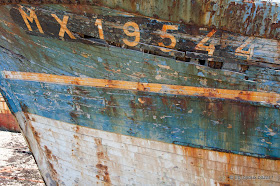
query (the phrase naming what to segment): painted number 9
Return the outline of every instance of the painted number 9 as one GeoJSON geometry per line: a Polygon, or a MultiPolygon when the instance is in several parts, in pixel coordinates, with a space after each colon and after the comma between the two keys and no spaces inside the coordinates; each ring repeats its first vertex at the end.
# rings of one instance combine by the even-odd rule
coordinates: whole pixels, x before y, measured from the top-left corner
{"type": "Polygon", "coordinates": [[[135,22],[128,22],[124,24],[123,29],[124,33],[128,36],[135,37],[134,41],[130,41],[127,39],[123,39],[123,41],[126,45],[131,46],[132,46],[132,47],[137,45],[138,44],[140,40],[140,36],[139,27],[135,22]],[[133,26],[134,30],[130,29],[131,26],[132,28],[133,26]]]}

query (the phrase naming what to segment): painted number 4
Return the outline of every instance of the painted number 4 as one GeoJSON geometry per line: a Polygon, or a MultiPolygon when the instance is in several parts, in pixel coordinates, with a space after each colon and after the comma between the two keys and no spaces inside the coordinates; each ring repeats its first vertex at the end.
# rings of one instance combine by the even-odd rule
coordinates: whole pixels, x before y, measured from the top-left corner
{"type": "Polygon", "coordinates": [[[202,50],[207,51],[209,56],[212,56],[215,50],[215,46],[213,44],[209,44],[209,46],[206,46],[205,44],[216,32],[216,31],[214,28],[212,31],[208,33],[206,37],[201,40],[196,46],[195,49],[198,50],[202,50]]]}
{"type": "Polygon", "coordinates": [[[249,49],[248,50],[248,51],[243,50],[243,49],[254,40],[252,39],[254,38],[250,37],[244,42],[246,43],[244,43],[235,50],[235,55],[242,56],[248,57],[247,58],[247,60],[251,59],[251,58],[253,54],[253,49],[254,45],[251,45],[249,49]]]}

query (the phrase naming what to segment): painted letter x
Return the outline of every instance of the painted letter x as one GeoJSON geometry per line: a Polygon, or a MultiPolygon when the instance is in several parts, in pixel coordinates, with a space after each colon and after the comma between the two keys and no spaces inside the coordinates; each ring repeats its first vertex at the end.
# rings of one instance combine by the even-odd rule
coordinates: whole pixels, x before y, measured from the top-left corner
{"type": "Polygon", "coordinates": [[[69,29],[66,27],[69,17],[70,16],[65,16],[63,17],[63,21],[60,20],[56,15],[57,14],[51,14],[61,26],[59,34],[60,37],[64,37],[65,32],[68,34],[71,39],[76,39],[69,29]]]}

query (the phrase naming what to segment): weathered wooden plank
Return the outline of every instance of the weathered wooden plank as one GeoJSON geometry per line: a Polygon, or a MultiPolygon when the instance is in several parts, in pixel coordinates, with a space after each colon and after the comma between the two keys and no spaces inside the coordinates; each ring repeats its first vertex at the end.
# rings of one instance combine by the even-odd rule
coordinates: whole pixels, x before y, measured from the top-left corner
{"type": "MultiPolygon", "coordinates": [[[[181,76],[182,81],[179,82],[181,83],[189,84],[192,83],[197,82],[198,87],[199,86],[203,86],[204,85],[200,83],[203,82],[204,82],[207,75],[206,73],[206,77],[200,77],[199,80],[199,82],[197,78],[195,79],[194,77],[189,80],[191,81],[185,81],[183,80],[183,76],[181,76]]],[[[248,84],[240,87],[238,85],[236,88],[244,89],[248,89],[248,85],[253,88],[255,86],[251,85],[256,83],[255,82],[246,80],[246,75],[243,75],[244,80],[242,80],[248,84]]],[[[220,77],[218,76],[212,81],[211,79],[207,79],[207,81],[206,81],[208,86],[217,86],[217,80],[221,81],[220,80],[220,77]]],[[[141,81],[156,81],[160,82],[168,80],[170,81],[171,78],[166,79],[164,78],[158,79],[158,80],[154,78],[150,79],[152,77],[147,76],[147,78],[145,78],[141,81]]],[[[268,86],[266,86],[268,82],[263,82],[263,85],[260,86],[260,89],[262,89],[266,90],[268,86]]],[[[121,78],[123,74],[127,73],[126,72],[125,70],[124,73],[119,75],[117,77],[116,75],[109,77],[114,79],[118,78],[121,78]]],[[[229,87],[229,85],[225,82],[223,86],[223,84],[219,84],[219,86],[224,87],[229,87]]],[[[232,82],[237,81],[231,78],[227,80],[224,81],[230,81],[232,82]]],[[[66,72],[63,73],[69,74],[71,70],[72,69],[68,69],[70,70],[67,72],[68,71],[62,70],[66,72]]],[[[94,73],[97,77],[99,75],[104,76],[104,74],[102,74],[94,73]]],[[[220,72],[216,70],[217,71],[213,71],[213,74],[217,74],[220,72]]],[[[160,74],[159,75],[164,77],[165,75],[159,71],[160,74]]],[[[174,76],[173,84],[174,82],[178,83],[178,80],[177,82],[174,76]]],[[[269,87],[270,88],[274,87],[272,83],[274,82],[272,82],[269,87]]],[[[92,75],[93,73],[91,73],[88,71],[87,75],[92,75]]],[[[275,90],[277,90],[277,88],[278,84],[276,82],[275,87],[276,85],[275,90]]],[[[181,69],[182,69],[186,68],[185,64],[181,69]]],[[[34,65],[33,68],[33,72],[35,68],[36,69],[34,65]]],[[[227,74],[229,72],[224,72],[224,74],[227,74]]],[[[190,69],[190,74],[192,71],[190,67],[190,69]]],[[[52,72],[54,70],[47,70],[52,72]]],[[[127,79],[131,78],[131,76],[129,77],[127,77],[127,79]]],[[[234,86],[234,84],[230,84],[231,85],[230,86],[234,86]]],[[[223,79],[223,76],[221,76],[221,79],[223,79]]],[[[73,65],[71,63],[70,67],[73,65]]],[[[40,69],[42,69],[41,67],[40,65],[40,69]]],[[[76,69],[74,70],[78,70],[80,69],[76,69]]],[[[176,72],[177,71],[173,72],[176,73],[176,72]]],[[[110,68],[112,67],[111,65],[110,68]]],[[[203,73],[204,75],[204,70],[203,73]]]]}
{"type": "MultiPolygon", "coordinates": [[[[165,121],[166,123],[166,119],[167,119],[171,120],[167,117],[158,118],[154,118],[153,114],[154,115],[162,115],[162,116],[166,115],[170,115],[175,118],[184,116],[184,113],[187,113],[189,115],[196,116],[196,111],[192,111],[192,113],[189,113],[190,110],[194,110],[190,108],[187,110],[183,109],[183,110],[176,109],[172,111],[171,108],[165,111],[160,109],[162,106],[157,107],[159,108],[158,111],[156,111],[157,105],[161,103],[154,103],[154,106],[156,107],[151,106],[151,109],[155,111],[152,111],[146,110],[147,116],[149,116],[147,119],[149,118],[160,123],[165,121]]],[[[130,113],[127,112],[125,115],[122,114],[121,108],[125,109],[129,109],[131,108],[127,107],[125,103],[124,103],[122,107],[120,107],[112,106],[111,108],[117,107],[120,112],[118,113],[122,115],[117,116],[119,117],[122,116],[130,117],[133,117],[130,113]]],[[[58,109],[59,108],[63,109],[62,108],[58,106],[60,105],[59,103],[61,102],[61,106],[63,104],[65,104],[60,101],[55,98],[49,98],[51,99],[46,102],[51,102],[52,99],[53,101],[53,102],[59,104],[55,107],[58,109]],[[58,103],[56,102],[59,101],[58,103]]],[[[92,111],[93,113],[95,108],[96,109],[97,109],[95,113],[98,114],[101,110],[102,106],[100,107],[93,106],[95,107],[93,107],[89,105],[86,107],[94,109],[92,111]]],[[[136,116],[137,120],[142,121],[142,115],[140,112],[138,117],[138,114],[134,116],[134,119],[136,116]]],[[[48,107],[43,107],[49,111],[53,110],[54,113],[56,111],[51,108],[52,107],[46,106],[48,107]]],[[[135,111],[138,112],[136,113],[143,111],[143,108],[139,108],[138,110],[137,107],[135,111]]],[[[34,98],[29,99],[30,103],[33,103],[33,99],[36,99],[34,98]]],[[[83,114],[83,108],[80,110],[80,114],[84,115],[83,114]]],[[[240,117],[241,116],[238,116],[234,115],[232,119],[240,117]]],[[[23,97],[25,98],[19,99],[23,101],[27,99],[27,97],[23,97]]],[[[37,101],[40,101],[40,97],[36,97],[37,101]]],[[[70,108],[69,112],[72,111],[72,108],[75,104],[70,108]]],[[[70,102],[66,104],[69,105],[73,104],[70,102]]],[[[80,105],[79,108],[83,106],[83,104],[78,104],[80,105]]],[[[265,122],[264,120],[260,120],[260,122],[265,122]]],[[[196,103],[199,104],[203,104],[200,102],[196,103]]],[[[41,100],[41,102],[45,102],[46,101],[41,100]]],[[[196,102],[192,103],[193,107],[195,107],[193,104],[196,102]]],[[[229,106],[231,107],[234,105],[233,104],[229,106]]],[[[35,105],[38,103],[34,102],[35,105]]],[[[129,101],[128,99],[128,103],[129,105],[129,101]]],[[[223,120],[225,119],[227,118],[223,118],[223,120]]],[[[125,97],[126,95],[122,96],[125,97]]],[[[88,102],[86,105],[89,104],[88,102]]],[[[207,109],[206,106],[205,109],[207,109]]],[[[273,115],[273,114],[274,113],[270,114],[273,115]]],[[[45,97],[48,95],[44,96],[45,97]]],[[[110,109],[110,106],[108,106],[109,107],[110,109]]],[[[190,127],[189,125],[188,128],[190,127]]],[[[260,133],[260,128],[259,131],[260,133]]]]}
{"type": "Polygon", "coordinates": [[[224,89],[203,88],[190,86],[177,86],[168,84],[148,83],[142,83],[130,81],[123,81],[102,79],[90,78],[86,78],[66,76],[60,76],[49,74],[17,72],[13,71],[3,71],[3,76],[8,79],[16,80],[31,81],[36,81],[40,82],[61,84],[68,85],[77,85],[94,87],[103,88],[122,89],[126,90],[147,92],[154,93],[181,95],[192,96],[204,97],[226,99],[238,99],[246,101],[259,102],[264,102],[270,104],[277,105],[279,101],[279,94],[275,93],[258,92],[238,90],[224,89]]]}
{"type": "MultiPolygon", "coordinates": [[[[277,121],[279,110],[271,109],[270,113],[265,107],[259,107],[257,112],[252,113],[252,117],[245,112],[250,108],[257,108],[254,106],[246,106],[242,107],[237,103],[227,104],[229,108],[225,108],[218,102],[211,102],[206,103],[202,100],[198,102],[197,98],[185,100],[185,99],[170,97],[154,99],[151,105],[141,105],[138,99],[148,98],[152,99],[152,95],[143,95],[139,97],[129,96],[118,91],[114,95],[115,102],[112,102],[111,94],[102,94],[105,98],[105,103],[111,101],[112,105],[108,105],[104,108],[118,110],[118,112],[101,112],[100,107],[90,107],[90,102],[76,105],[72,103],[74,99],[68,96],[69,102],[50,97],[46,99],[49,95],[46,95],[36,98],[38,102],[34,101],[36,95],[29,98],[25,95],[17,95],[19,100],[26,104],[30,112],[36,113],[42,115],[47,115],[52,118],[61,119],[68,122],[74,122],[80,125],[86,125],[103,130],[118,131],[121,133],[168,141],[172,140],[174,142],[185,145],[181,140],[185,140],[190,144],[195,145],[200,144],[208,147],[229,148],[236,152],[240,148],[238,144],[242,144],[242,151],[247,152],[259,151],[260,152],[266,152],[266,148],[272,148],[274,156],[278,154],[277,140],[273,141],[270,137],[269,126],[272,127],[272,131],[277,134],[279,129],[277,121]],[[166,108],[161,100],[166,98],[165,102],[175,107],[180,102],[193,106],[186,109],[178,109],[166,108]],[[231,115],[222,114],[220,115],[215,114],[218,108],[223,108],[222,110],[232,110],[231,115]],[[271,126],[270,120],[266,120],[265,117],[275,118],[276,126],[271,126]],[[130,108],[126,106],[132,101],[137,103],[135,108],[130,108]],[[258,125],[252,128],[247,127],[247,125],[254,126],[257,121],[263,125],[258,125]],[[157,131],[152,136],[149,130],[153,131],[156,127],[157,131]],[[205,143],[205,137],[209,138],[214,140],[205,143]],[[242,127],[238,123],[246,121],[246,125],[242,127]],[[75,118],[71,118],[68,113],[76,114],[75,118]],[[249,143],[252,147],[259,146],[255,148],[244,147],[249,143]],[[239,139],[234,140],[234,135],[239,135],[239,139]],[[114,121],[114,125],[106,125],[112,121],[114,121]],[[135,123],[131,118],[138,120],[135,123]],[[162,116],[172,116],[168,117],[159,118],[162,116]],[[83,104],[89,106],[84,108],[83,104]],[[215,105],[220,105],[217,109],[215,105]],[[211,125],[206,125],[206,123],[211,123],[211,125]],[[116,103],[122,103],[117,106],[116,103]],[[192,110],[191,114],[187,112],[192,110]],[[254,143],[249,142],[254,140],[254,143]],[[212,110],[211,112],[206,110],[212,110]]],[[[99,93],[95,92],[95,97],[100,97],[99,93]]],[[[278,139],[277,135],[273,135],[273,139],[278,139]]],[[[34,91],[38,88],[33,83],[34,91]]]]}
{"type": "MultiPolygon", "coordinates": [[[[86,141],[83,145],[86,145],[87,143],[92,143],[92,145],[89,145],[83,148],[83,146],[77,146],[77,145],[72,146],[72,148],[77,149],[79,150],[79,157],[80,161],[85,161],[85,164],[87,164],[88,165],[88,163],[86,163],[88,161],[88,162],[94,162],[92,160],[87,160],[87,158],[86,157],[89,157],[89,154],[88,153],[96,154],[96,152],[94,151],[92,153],[91,148],[94,148],[96,146],[94,145],[92,140],[87,141],[86,138],[89,138],[89,136],[81,136],[81,135],[77,135],[74,133],[71,136],[65,135],[68,136],[68,137],[66,137],[66,142],[71,144],[76,144],[75,140],[74,141],[72,141],[74,139],[75,135],[77,140],[77,138],[81,140],[82,139],[86,141]],[[87,153],[85,155],[80,154],[80,151],[83,151],[87,153]],[[71,140],[72,142],[71,142],[67,140],[68,138],[69,137],[69,140],[71,140]]],[[[165,156],[166,155],[166,152],[163,152],[157,153],[157,154],[153,154],[156,153],[157,151],[151,151],[151,153],[148,153],[150,151],[150,149],[142,148],[144,151],[132,151],[136,153],[145,154],[148,155],[149,157],[161,157],[161,159],[165,159],[164,161],[164,164],[161,165],[166,165],[160,168],[161,169],[166,171],[170,169],[165,169],[166,166],[170,165],[171,162],[169,163],[168,158],[169,160],[172,159],[174,163],[174,161],[178,161],[178,157],[180,159],[180,156],[174,154],[173,156],[165,156]]],[[[176,166],[175,165],[172,165],[170,170],[172,170],[173,167],[177,167],[176,170],[177,175],[179,172],[177,172],[178,171],[181,170],[181,171],[187,171],[188,172],[188,174],[192,174],[192,172],[189,172],[191,170],[186,167],[189,167],[189,163],[195,162],[198,161],[199,159],[194,159],[194,158],[189,157],[186,159],[187,160],[187,162],[185,160],[184,163],[183,162],[179,162],[184,164],[178,164],[176,166]]],[[[109,162],[113,164],[112,166],[117,166],[115,164],[117,161],[122,161],[120,160],[122,156],[124,156],[125,155],[125,157],[131,157],[129,159],[134,159],[134,156],[130,156],[127,154],[127,150],[129,150],[125,144],[121,146],[124,150],[120,151],[120,149],[115,149],[119,151],[117,154],[117,156],[121,156],[117,158],[117,160],[115,161],[111,159],[111,160],[106,160],[107,164],[109,162]]],[[[116,148],[116,145],[113,145],[113,144],[116,144],[116,142],[113,142],[114,141],[106,142],[107,140],[102,140],[103,143],[106,145],[106,151],[111,158],[114,153],[112,154],[112,144],[114,148],[116,148]]],[[[53,131],[53,130],[57,132],[51,132],[51,134],[48,134],[49,135],[41,136],[41,139],[45,139],[45,136],[52,136],[52,135],[59,136],[60,131],[61,132],[61,130],[57,130],[53,128],[48,127],[46,128],[44,127],[42,129],[40,129],[41,131],[53,131]]],[[[55,138],[56,139],[54,143],[59,144],[59,147],[60,147],[66,150],[66,151],[71,151],[71,149],[68,148],[69,147],[62,144],[60,142],[65,142],[65,139],[63,140],[58,138],[55,138]]],[[[251,171],[249,172],[252,175],[252,174],[258,174],[258,169],[247,169],[251,171]]],[[[193,166],[200,166],[205,168],[203,162],[199,163],[195,163],[193,166]]],[[[144,171],[150,170],[149,171],[153,171],[151,174],[157,172],[157,173],[161,171],[155,170],[154,169],[144,169],[144,171]]],[[[52,142],[48,141],[44,142],[52,146],[52,142]]],[[[60,151],[61,154],[64,154],[67,155],[67,153],[65,151],[60,151]]],[[[216,170],[215,166],[211,166],[209,169],[213,169],[216,170]]],[[[227,172],[230,171],[230,169],[226,168],[220,171],[227,170],[227,172]]],[[[168,171],[168,175],[173,175],[172,172],[168,171]]],[[[36,126],[40,128],[43,126],[39,124],[39,125],[38,124],[36,126]]],[[[210,160],[207,160],[207,163],[211,163],[211,161],[210,160]]],[[[54,146],[57,146],[57,145],[54,145],[53,148],[58,148],[54,146]]],[[[183,159],[182,160],[184,160],[185,159],[185,157],[182,157],[183,159]]],[[[142,162],[140,160],[141,164],[145,162],[142,162]]],[[[158,167],[159,165],[158,164],[155,167],[158,167]]],[[[246,175],[246,172],[243,175],[246,175]]],[[[141,175],[137,173],[137,175],[141,175]]],[[[91,156],[91,157],[94,157],[94,156],[91,156]]],[[[146,159],[149,159],[149,158],[146,158],[146,159]]],[[[217,164],[213,162],[212,163],[217,164]]]]}
{"type": "Polygon", "coordinates": [[[16,7],[11,10],[11,15],[15,22],[28,32],[32,34],[44,36],[45,35],[52,37],[76,40],[90,44],[91,42],[89,38],[92,37],[92,43],[101,43],[103,46],[102,41],[95,41],[94,38],[99,38],[108,42],[107,43],[119,46],[124,45],[134,48],[138,50],[150,52],[165,56],[175,56],[179,58],[197,58],[203,60],[209,59],[210,61],[229,62],[237,63],[242,60],[245,64],[247,60],[258,62],[260,64],[265,62],[279,64],[279,60],[277,56],[278,46],[278,42],[275,40],[247,37],[234,33],[230,32],[186,24],[172,23],[139,16],[132,14],[124,14],[123,12],[112,10],[113,13],[108,13],[110,9],[96,6],[92,6],[92,10],[87,12],[86,17],[80,14],[68,12],[61,14],[61,10],[59,7],[51,13],[46,9],[38,7],[31,11],[37,21],[31,25],[27,20],[28,15],[30,17],[27,12],[30,7],[16,7]],[[63,24],[66,29],[60,31],[61,21],[64,17],[68,19],[63,24]],[[206,36],[208,32],[213,32],[213,39],[211,34],[209,38],[206,36]],[[130,27],[134,28],[129,31],[125,31],[130,27]],[[130,36],[136,37],[131,39],[126,39],[130,36]],[[103,10],[109,14],[103,14],[103,10]],[[168,48],[174,48],[174,50],[166,49],[168,48]],[[79,38],[81,36],[87,39],[79,38]],[[208,40],[208,44],[204,45],[208,40]],[[206,37],[208,39],[203,41],[206,37]],[[78,33],[76,36],[74,33],[78,33]]]}
{"type": "Polygon", "coordinates": [[[138,172],[137,175],[139,175],[138,172]]]}
{"type": "MultiPolygon", "coordinates": [[[[129,143],[132,148],[136,145],[137,149],[141,147],[144,151],[140,152],[137,150],[131,151],[136,159],[135,163],[133,167],[137,166],[137,170],[150,171],[154,169],[145,169],[145,163],[141,162],[142,161],[146,162],[147,158],[151,160],[151,156],[160,156],[164,158],[172,160],[171,165],[167,160],[161,161],[163,168],[159,169],[156,173],[160,170],[168,171],[168,177],[176,176],[174,180],[179,180],[183,179],[187,182],[194,182],[200,176],[204,177],[203,182],[211,182],[211,179],[222,182],[228,182],[235,183],[236,180],[226,180],[226,175],[222,176],[222,172],[214,171],[218,168],[219,162],[223,162],[225,165],[233,163],[230,167],[226,166],[219,167],[219,169],[234,176],[241,174],[244,175],[258,175],[261,173],[264,175],[274,175],[274,173],[267,171],[267,173],[259,169],[260,165],[255,165],[261,162],[255,158],[243,156],[224,153],[202,150],[202,154],[206,153],[208,156],[202,156],[195,153],[197,151],[190,150],[193,148],[187,148],[181,152],[189,153],[184,155],[195,157],[194,158],[186,157],[188,168],[184,171],[191,171],[187,174],[181,175],[179,171],[171,170],[167,167],[174,164],[173,160],[177,161],[174,156],[178,156],[178,151],[174,149],[183,147],[159,142],[148,141],[146,142],[142,140],[144,139],[128,137],[135,142],[123,141],[126,137],[124,138],[112,133],[107,133],[103,131],[92,130],[88,130],[88,128],[78,127],[74,125],[65,125],[58,121],[51,123],[52,120],[35,115],[29,115],[30,119],[36,121],[44,122],[45,124],[42,123],[32,122],[37,131],[39,132],[42,144],[40,145],[49,144],[52,148],[52,152],[58,156],[64,154],[71,153],[71,148],[65,144],[72,144],[74,149],[78,148],[80,152],[80,161],[90,161],[82,158],[84,156],[88,158],[90,157],[86,153],[91,153],[93,158],[95,158],[96,150],[97,147],[92,138],[97,138],[101,137],[103,146],[106,147],[106,151],[109,159],[105,158],[104,161],[108,162],[112,161],[112,167],[118,162],[122,162],[119,166],[124,166],[123,163],[128,166],[134,164],[128,158],[123,158],[129,149],[123,144],[129,143]],[[80,145],[75,145],[77,139],[77,142],[82,139],[89,143],[91,148],[80,148],[80,145]],[[150,152],[151,143],[155,143],[154,148],[161,150],[161,153],[157,154],[150,152]],[[168,146],[170,146],[170,152],[174,153],[173,156],[164,156],[166,153],[164,149],[168,146]],[[115,147],[114,143],[120,145],[116,149],[117,154],[113,153],[110,153],[112,144],[115,147]],[[66,145],[50,145],[53,143],[47,140],[54,140],[53,144],[62,142],[66,145]],[[200,166],[204,167],[203,171],[199,172],[199,169],[194,169],[195,166],[200,166]],[[67,135],[63,141],[62,139],[61,132],[67,135]],[[49,135],[40,135],[46,131],[50,131],[49,135]],[[148,155],[141,158],[140,153],[148,155]],[[243,166],[255,167],[254,169],[245,167],[243,166]],[[124,150],[120,151],[120,147],[124,148],[124,150]],[[236,159],[242,157],[242,161],[236,159]],[[64,143],[67,139],[71,141],[64,143]],[[53,136],[61,136],[59,138],[53,136]],[[118,156],[115,159],[114,156],[118,156]],[[205,160],[201,162],[200,160],[205,160]],[[241,164],[237,166],[236,164],[241,164]]],[[[261,166],[261,167],[271,171],[273,170],[278,171],[276,165],[280,162],[273,160],[260,160],[267,165],[270,163],[264,161],[270,161],[275,166],[268,168],[270,166],[261,166]]],[[[274,179],[275,183],[267,180],[257,180],[261,183],[271,183],[277,184],[277,180],[274,179]]],[[[150,174],[145,174],[143,175],[148,176],[145,183],[151,183],[146,181],[154,177],[150,174]]],[[[142,180],[134,176],[134,179],[144,183],[142,180]]],[[[110,162],[108,171],[113,171],[115,167],[110,168],[110,162]]],[[[59,162],[64,164],[65,160],[59,159],[59,162]]],[[[141,171],[134,174],[140,176],[141,176],[141,171]]],[[[178,168],[183,167],[182,164],[177,164],[178,168]]],[[[92,160],[91,163],[95,164],[96,160],[92,160]]],[[[147,165],[153,162],[158,162],[156,161],[150,161],[147,165]]],[[[152,167],[156,168],[159,164],[156,165],[152,167]]],[[[126,168],[122,170],[130,170],[126,168]]],[[[155,158],[158,160],[162,158],[155,158]]],[[[85,146],[87,143],[83,143],[85,146]]],[[[71,168],[72,165],[68,167],[71,168]]]]}
{"type": "MultiPolygon", "coordinates": [[[[192,81],[181,81],[182,83],[187,83],[192,81]]],[[[247,86],[243,86],[242,89],[246,89],[247,86]]],[[[269,87],[264,85],[262,86],[260,86],[265,88],[265,87],[269,87]]],[[[208,83],[208,85],[211,85],[211,84],[213,85],[211,82],[208,83]]],[[[198,86],[200,84],[201,87],[201,84],[198,82],[198,86]]],[[[69,73],[69,72],[65,72],[65,73],[69,73]]],[[[155,81],[159,81],[155,79],[155,81]]],[[[173,82],[175,82],[175,78],[173,82]]],[[[161,81],[164,80],[163,78],[161,81]]],[[[247,85],[249,82],[247,82],[247,85]]],[[[270,86],[270,87],[273,87],[273,86],[270,86]]],[[[123,75],[122,73],[121,75],[123,75]]],[[[203,79],[201,79],[202,81],[203,79]]],[[[251,84],[252,82],[250,82],[251,84]]],[[[69,71],[70,71],[70,68],[69,71]]],[[[95,74],[98,75],[98,74],[95,74]]],[[[225,85],[226,85],[226,82],[225,85]]],[[[244,79],[246,79],[244,78],[244,79]]],[[[214,85],[216,85],[214,84],[214,85]]],[[[231,85],[232,86],[232,84],[231,85]]],[[[182,68],[183,69],[183,68],[182,68]]],[[[191,72],[191,71],[190,71],[191,72]]],[[[89,73],[90,74],[90,73],[89,73]]],[[[92,74],[92,73],[91,73],[92,74]]],[[[162,74],[163,75],[163,74],[162,74]]],[[[119,77],[119,76],[118,76],[119,77]]],[[[245,76],[244,76],[245,77],[245,76]]],[[[146,81],[146,80],[145,80],[146,81]]],[[[241,88],[241,87],[240,87],[241,88]]]]}

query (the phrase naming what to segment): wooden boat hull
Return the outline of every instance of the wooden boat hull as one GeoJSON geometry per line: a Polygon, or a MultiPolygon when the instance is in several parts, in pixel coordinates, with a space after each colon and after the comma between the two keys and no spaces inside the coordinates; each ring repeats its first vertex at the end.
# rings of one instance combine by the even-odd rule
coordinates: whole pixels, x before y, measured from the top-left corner
{"type": "MultiPolygon", "coordinates": [[[[1,66],[1,89],[10,107],[15,114],[33,152],[45,181],[49,185],[69,185],[93,183],[119,185],[130,184],[157,185],[212,184],[279,184],[280,130],[279,42],[279,34],[277,13],[279,9],[277,3],[246,3],[221,1],[219,6],[216,2],[200,13],[204,15],[212,9],[231,15],[224,17],[213,15],[204,19],[195,19],[195,15],[179,16],[175,10],[169,17],[154,7],[144,12],[143,5],[137,11],[121,3],[113,4],[104,1],[103,4],[84,2],[80,5],[43,5],[9,5],[1,6],[0,24],[1,41],[0,56],[1,66]],[[246,29],[238,28],[238,21],[232,26],[224,24],[233,18],[230,13],[245,15],[249,11],[252,15],[261,10],[262,17],[255,16],[259,27],[255,28],[251,18],[247,17],[246,29]],[[250,9],[239,12],[241,5],[250,9]],[[266,31],[260,28],[271,28],[266,31]]],[[[202,1],[195,1],[193,7],[204,6],[202,1]]]]}

